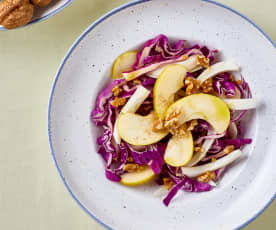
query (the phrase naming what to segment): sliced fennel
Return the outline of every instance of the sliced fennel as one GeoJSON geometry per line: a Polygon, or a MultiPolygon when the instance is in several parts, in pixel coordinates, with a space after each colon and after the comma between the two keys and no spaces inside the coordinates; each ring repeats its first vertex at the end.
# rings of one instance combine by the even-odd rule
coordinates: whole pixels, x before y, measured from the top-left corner
{"type": "Polygon", "coordinates": [[[231,61],[227,61],[223,62],[220,62],[215,64],[211,66],[207,69],[201,73],[197,79],[199,80],[201,84],[206,80],[220,73],[231,71],[239,71],[239,66],[233,62],[231,61]]]}
{"type": "Polygon", "coordinates": [[[247,98],[249,99],[224,99],[225,103],[227,104],[230,109],[235,110],[246,110],[253,109],[257,107],[257,103],[255,99],[251,98],[247,98]]]}
{"type": "Polygon", "coordinates": [[[185,55],[183,55],[175,59],[173,59],[167,60],[152,64],[150,64],[146,66],[142,67],[139,69],[129,72],[124,72],[123,71],[122,76],[128,81],[132,80],[142,75],[155,70],[162,66],[166,65],[167,64],[176,63],[187,59],[187,56],[185,55]]]}
{"type": "Polygon", "coordinates": [[[190,177],[195,177],[200,175],[208,171],[213,171],[223,167],[231,163],[241,156],[242,152],[242,151],[238,149],[232,152],[226,156],[215,161],[204,165],[192,167],[181,167],[182,173],[187,176],[190,177]]]}
{"type": "MultiPolygon", "coordinates": [[[[194,72],[198,70],[203,68],[203,66],[199,65],[196,57],[200,55],[192,55],[194,56],[190,56],[187,60],[179,62],[176,63],[179,65],[180,65],[184,66],[188,73],[189,72],[194,72]]],[[[147,76],[154,78],[158,78],[161,73],[169,64],[166,65],[161,67],[155,70],[148,73],[147,72],[147,76]]]]}
{"type": "MultiPolygon", "coordinates": [[[[124,106],[121,111],[121,113],[131,112],[135,113],[138,109],[140,106],[149,95],[150,93],[150,91],[140,85],[141,86],[138,86],[135,92],[124,106]]],[[[117,144],[120,144],[121,140],[121,139],[118,133],[117,126],[117,119],[114,126],[114,128],[113,135],[114,139],[117,144]]]]}

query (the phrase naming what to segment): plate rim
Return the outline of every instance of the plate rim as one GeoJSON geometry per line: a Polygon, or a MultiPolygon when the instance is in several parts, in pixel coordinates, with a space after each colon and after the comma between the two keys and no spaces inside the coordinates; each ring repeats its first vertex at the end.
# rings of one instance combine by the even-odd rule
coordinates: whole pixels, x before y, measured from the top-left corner
{"type": "MultiPolygon", "coordinates": [[[[98,223],[104,227],[109,230],[114,230],[98,218],[81,203],[71,190],[70,187],[65,180],[63,175],[58,165],[54,151],[52,143],[51,128],[50,129],[51,121],[51,111],[53,96],[58,79],[63,68],[67,60],[71,54],[84,37],[98,25],[105,20],[111,16],[119,12],[124,9],[142,3],[147,2],[153,0],[135,0],[119,6],[108,12],[99,18],[95,21],[77,38],[73,44],[69,49],[63,59],[58,69],[54,80],[51,88],[48,106],[48,140],[52,157],[56,168],[60,177],[68,192],[81,208],[85,212],[93,219],[98,223]]],[[[274,48],[276,48],[276,44],[256,23],[252,20],[238,11],[222,3],[211,0],[199,0],[201,1],[216,5],[225,9],[239,16],[245,20],[254,27],[271,43],[274,48]]],[[[238,230],[243,228],[250,223],[256,219],[276,198],[276,191],[273,195],[269,200],[260,210],[249,219],[235,229],[238,230]]],[[[75,0],[69,0],[65,6],[61,7],[63,9],[75,0]]],[[[55,14],[61,10],[56,9],[58,11],[49,16],[37,21],[43,20],[55,14]]],[[[29,25],[36,22],[31,22],[29,25]]]]}
{"type": "MultiPolygon", "coordinates": [[[[41,22],[55,15],[64,9],[72,3],[73,3],[74,0],[69,0],[67,1],[61,6],[55,10],[41,17],[34,20],[31,20],[30,22],[23,26],[16,28],[14,29],[19,29],[29,26],[33,24],[35,24],[39,22],[41,22]]],[[[0,25],[0,31],[7,31],[9,30],[4,27],[0,25]]]]}

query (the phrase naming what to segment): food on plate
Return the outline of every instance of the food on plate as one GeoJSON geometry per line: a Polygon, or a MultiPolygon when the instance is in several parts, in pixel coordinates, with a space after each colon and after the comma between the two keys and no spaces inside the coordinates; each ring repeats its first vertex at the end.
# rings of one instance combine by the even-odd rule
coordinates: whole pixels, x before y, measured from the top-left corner
{"type": "Polygon", "coordinates": [[[91,118],[94,124],[103,128],[102,134],[97,138],[98,152],[105,161],[105,175],[109,180],[131,186],[141,185],[149,181],[154,181],[169,190],[163,202],[167,206],[180,190],[188,192],[201,192],[210,191],[220,180],[228,165],[239,158],[242,154],[242,146],[252,143],[252,139],[243,137],[244,128],[242,119],[248,110],[256,108],[257,104],[251,93],[249,86],[239,71],[239,67],[234,61],[216,61],[215,57],[218,51],[209,49],[205,46],[191,45],[182,39],[172,44],[165,35],[159,35],[145,43],[139,51],[128,51],[118,57],[113,64],[112,73],[113,80],[99,94],[91,114],[91,118]]]}
{"type": "Polygon", "coordinates": [[[52,0],[32,0],[30,3],[30,0],[2,0],[0,3],[0,24],[3,26],[8,29],[12,29],[25,25],[30,22],[33,16],[34,10],[34,5],[39,6],[44,6],[48,5],[51,1],[52,0]]]}

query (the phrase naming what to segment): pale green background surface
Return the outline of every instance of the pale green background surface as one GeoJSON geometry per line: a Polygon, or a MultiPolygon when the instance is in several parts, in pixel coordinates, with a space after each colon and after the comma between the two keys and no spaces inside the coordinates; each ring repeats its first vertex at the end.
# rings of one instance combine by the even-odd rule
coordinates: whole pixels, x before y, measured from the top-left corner
{"type": "MultiPolygon", "coordinates": [[[[0,141],[1,145],[0,160],[0,229],[7,230],[59,230],[63,229],[70,230],[84,230],[88,229],[99,230],[104,229],[87,215],[70,196],[57,173],[49,149],[47,133],[47,113],[48,99],[53,79],[63,57],[68,49],[79,35],[95,20],[113,8],[129,1],[126,0],[77,0],[73,4],[57,15],[41,23],[14,31],[0,32],[0,104],[1,108],[0,123],[0,141]]],[[[255,21],[275,42],[276,40],[276,0],[219,0],[238,10],[255,21]]],[[[249,230],[266,229],[276,229],[276,200],[266,211],[245,229],[249,230]]]]}

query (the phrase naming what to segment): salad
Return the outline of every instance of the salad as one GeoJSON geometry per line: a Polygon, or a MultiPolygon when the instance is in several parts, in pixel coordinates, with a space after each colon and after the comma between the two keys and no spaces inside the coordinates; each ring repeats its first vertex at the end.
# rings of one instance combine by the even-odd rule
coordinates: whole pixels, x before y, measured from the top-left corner
{"type": "Polygon", "coordinates": [[[227,166],[237,159],[242,155],[242,147],[252,142],[251,138],[244,138],[241,120],[248,110],[256,108],[256,102],[252,97],[249,86],[239,72],[239,66],[231,61],[214,61],[218,51],[209,49],[205,46],[191,45],[185,40],[180,40],[172,44],[165,35],[159,35],[145,43],[139,51],[128,51],[119,56],[113,64],[112,73],[113,81],[99,93],[91,117],[94,124],[103,128],[102,135],[97,138],[98,152],[105,162],[105,175],[109,180],[131,186],[140,185],[152,180],[167,190],[163,203],[167,206],[180,189],[189,192],[202,192],[209,191],[216,186],[227,166]]]}

